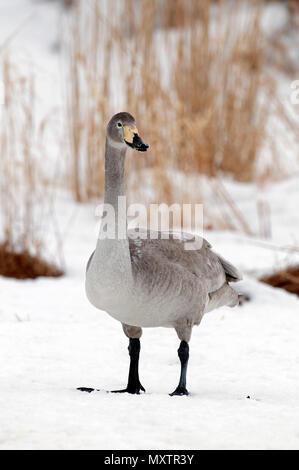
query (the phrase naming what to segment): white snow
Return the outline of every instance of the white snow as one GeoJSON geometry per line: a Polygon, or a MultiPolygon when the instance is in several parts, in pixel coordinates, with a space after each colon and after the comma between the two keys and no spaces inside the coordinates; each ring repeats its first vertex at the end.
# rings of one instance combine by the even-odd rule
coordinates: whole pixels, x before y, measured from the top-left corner
{"type": "MultiPolygon", "coordinates": [[[[253,240],[235,233],[208,232],[204,233],[216,250],[238,265],[245,274],[245,279],[238,286],[239,290],[250,295],[251,301],[235,309],[223,308],[206,315],[199,327],[194,328],[190,348],[190,361],[188,377],[189,397],[168,397],[178,383],[179,363],[177,356],[178,339],[172,329],[146,329],[143,334],[139,376],[148,393],[138,396],[117,395],[104,392],[125,386],[128,369],[127,341],[118,322],[89,305],[84,293],[84,274],[85,264],[95,244],[95,220],[92,206],[76,206],[65,198],[59,200],[58,215],[61,219],[75,210],[71,228],[66,235],[65,250],[67,273],[64,278],[54,280],[18,281],[1,278],[0,335],[1,366],[0,371],[0,448],[8,449],[75,448],[123,449],[228,448],[299,448],[299,366],[298,336],[299,332],[299,299],[295,296],[259,283],[254,276],[254,266],[257,272],[276,265],[278,252],[251,244],[253,240]],[[100,387],[103,391],[90,394],[75,391],[78,386],[100,387]]],[[[291,213],[286,206],[284,218],[289,214],[289,230],[293,230],[291,223],[291,213]]]]}
{"type": "MultiPolygon", "coordinates": [[[[125,387],[129,362],[127,348],[128,342],[119,324],[105,313],[94,309],[87,301],[84,290],[85,264],[96,243],[96,222],[93,205],[77,205],[64,193],[57,194],[56,211],[64,241],[64,253],[66,260],[66,274],[63,278],[22,281],[0,278],[0,449],[257,449],[299,449],[299,298],[284,291],[272,288],[259,282],[258,277],[263,273],[299,260],[299,252],[284,248],[298,245],[298,227],[299,176],[263,188],[226,181],[225,185],[241,210],[247,214],[247,220],[256,234],[258,229],[256,206],[258,199],[269,201],[271,212],[272,239],[267,241],[235,232],[208,231],[204,235],[212,244],[214,249],[239,267],[245,279],[235,287],[252,298],[241,307],[220,309],[206,315],[199,327],[194,328],[190,346],[190,360],[188,374],[188,387],[191,393],[189,397],[172,397],[168,395],[177,385],[180,367],[177,352],[179,341],[172,329],[145,329],[141,341],[140,378],[147,392],[139,396],[109,394],[104,391],[125,387]],[[90,394],[78,392],[77,386],[97,387],[103,391],[90,394]]],[[[41,83],[41,95],[59,86],[58,62],[47,49],[56,36],[54,27],[55,5],[46,4],[39,7],[48,11],[38,16],[39,31],[32,34],[26,29],[13,40],[16,47],[22,43],[40,56],[39,46],[44,52],[44,65],[53,71],[51,84],[41,83]],[[46,44],[36,46],[38,36],[42,41],[45,24],[39,22],[46,17],[50,21],[46,44]]],[[[7,19],[3,39],[34,4],[26,0],[2,0],[0,11],[7,19]]]]}

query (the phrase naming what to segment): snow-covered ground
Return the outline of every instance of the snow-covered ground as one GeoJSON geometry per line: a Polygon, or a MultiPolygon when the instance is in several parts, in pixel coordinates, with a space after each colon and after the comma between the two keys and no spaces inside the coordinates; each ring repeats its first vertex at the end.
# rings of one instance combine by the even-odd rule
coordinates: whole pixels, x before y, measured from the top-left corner
{"type": "MultiPolygon", "coordinates": [[[[143,334],[140,367],[140,377],[148,393],[138,396],[107,394],[104,390],[116,389],[126,384],[128,365],[127,341],[118,322],[89,305],[84,292],[84,271],[86,261],[95,244],[96,232],[92,206],[76,206],[65,197],[59,200],[59,217],[67,222],[68,230],[65,236],[66,277],[57,280],[42,279],[31,281],[0,280],[0,358],[0,448],[60,448],[105,448],[109,449],[174,448],[299,448],[299,298],[256,281],[256,274],[284,263],[287,255],[294,262],[295,256],[253,244],[253,240],[235,233],[210,231],[205,234],[217,250],[239,266],[246,273],[239,290],[250,295],[251,301],[235,309],[223,308],[206,315],[199,327],[194,328],[190,347],[189,385],[190,397],[171,397],[167,395],[175,388],[180,373],[177,355],[178,340],[174,331],[166,329],[146,329],[143,334]],[[104,391],[88,394],[76,391],[77,386],[98,387],[104,391]]],[[[284,221],[284,230],[291,235],[298,225],[291,207],[286,206],[282,217],[289,220],[288,228],[284,221]]],[[[298,201],[299,179],[296,185],[292,179],[289,185],[298,201]]],[[[279,183],[276,187],[277,196],[284,194],[279,183]]],[[[285,244],[292,240],[284,236],[285,244]]]]}
{"type": "MultiPolygon", "coordinates": [[[[298,247],[299,216],[297,207],[299,199],[299,177],[295,177],[261,189],[256,186],[225,182],[233,199],[237,201],[254,233],[258,232],[257,200],[267,201],[270,206],[272,239],[266,242],[234,232],[206,231],[205,236],[217,251],[237,265],[244,272],[244,279],[238,286],[240,291],[248,294],[251,300],[234,309],[223,308],[206,315],[199,327],[194,328],[190,348],[190,361],[188,373],[188,387],[191,393],[189,397],[172,397],[168,395],[177,384],[180,369],[177,352],[179,342],[174,331],[167,329],[146,329],[141,340],[140,377],[147,393],[139,396],[109,394],[104,391],[123,387],[126,383],[129,362],[126,339],[119,323],[89,305],[84,292],[85,264],[96,242],[96,223],[93,205],[75,205],[65,193],[57,194],[56,211],[64,241],[64,253],[66,261],[66,274],[63,278],[22,281],[0,278],[0,449],[89,449],[230,449],[299,449],[299,298],[258,282],[258,275],[289,263],[299,262],[299,252],[281,249],[291,245],[298,247]],[[90,386],[100,388],[102,392],[87,394],[76,391],[77,386],[90,386]]],[[[47,55],[42,65],[51,71],[49,85],[41,84],[41,97],[46,86],[49,99],[49,86],[58,89],[59,77],[59,61],[48,51],[55,38],[55,8],[51,3],[36,7],[38,30],[32,35],[29,23],[14,40],[14,47],[23,42],[33,56],[47,55]],[[41,45],[35,35],[44,41],[45,17],[52,34],[45,33],[46,41],[41,45]]],[[[0,13],[7,19],[2,41],[35,4],[26,0],[1,0],[0,13]]]]}

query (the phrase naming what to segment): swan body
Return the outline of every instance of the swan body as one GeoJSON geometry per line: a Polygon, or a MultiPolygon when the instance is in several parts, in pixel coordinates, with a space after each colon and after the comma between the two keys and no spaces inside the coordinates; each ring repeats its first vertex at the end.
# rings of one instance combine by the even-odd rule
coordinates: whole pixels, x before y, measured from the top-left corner
{"type": "Polygon", "coordinates": [[[238,295],[228,283],[239,281],[242,277],[238,270],[227,261],[212,251],[210,244],[203,238],[195,237],[198,249],[185,250],[186,239],[190,240],[190,235],[181,233],[169,232],[165,238],[166,233],[140,230],[127,230],[125,238],[117,237],[120,226],[126,223],[126,211],[119,213],[118,198],[125,195],[124,172],[126,151],[128,146],[143,152],[149,147],[139,137],[134,118],[128,113],[119,113],[112,118],[107,127],[105,162],[105,204],[111,205],[115,211],[115,237],[99,237],[96,247],[88,262],[86,272],[86,293],[89,300],[96,308],[103,310],[122,323],[124,332],[130,339],[129,349],[131,361],[127,388],[123,391],[138,393],[143,389],[139,381],[138,366],[142,327],[174,327],[181,341],[178,352],[181,363],[181,375],[179,384],[173,395],[188,394],[186,387],[186,373],[189,355],[189,342],[193,325],[199,325],[204,313],[225,305],[233,307],[238,303],[238,295]]]}
{"type": "Polygon", "coordinates": [[[123,323],[138,327],[176,327],[185,323],[194,325],[198,325],[202,318],[203,314],[223,305],[235,306],[238,302],[238,295],[228,284],[227,277],[237,280],[241,276],[231,265],[229,273],[225,273],[224,260],[212,251],[210,244],[202,238],[202,247],[195,251],[184,250],[184,240],[178,235],[170,233],[169,239],[163,239],[158,235],[158,239],[153,239],[150,232],[145,240],[142,232],[140,238],[130,238],[131,233],[136,237],[136,231],[128,232],[128,243],[120,243],[125,259],[118,258],[118,248],[109,250],[109,258],[100,257],[93,253],[86,275],[86,290],[89,301],[97,308],[105,311],[117,320],[123,323]]]}

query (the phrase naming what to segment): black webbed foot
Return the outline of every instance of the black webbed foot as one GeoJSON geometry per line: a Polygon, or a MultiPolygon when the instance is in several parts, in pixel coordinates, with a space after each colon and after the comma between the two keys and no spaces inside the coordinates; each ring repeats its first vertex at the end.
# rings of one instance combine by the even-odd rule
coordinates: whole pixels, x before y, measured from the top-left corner
{"type": "MultiPolygon", "coordinates": [[[[140,340],[136,338],[130,338],[129,346],[130,364],[128,382],[128,386],[124,389],[111,391],[110,393],[121,393],[140,394],[141,391],[145,392],[144,388],[141,384],[139,380],[138,368],[140,348],[140,340]]],[[[80,387],[76,389],[84,392],[90,393],[94,391],[101,391],[97,389],[85,387],[80,387]]]]}
{"type": "Polygon", "coordinates": [[[189,395],[189,394],[188,390],[184,387],[182,387],[178,386],[175,390],[175,391],[168,395],[173,396],[181,396],[185,395],[185,396],[189,395]]]}
{"type": "Polygon", "coordinates": [[[124,393],[137,394],[139,395],[141,391],[144,392],[145,392],[145,390],[143,386],[139,383],[135,385],[128,385],[126,389],[116,390],[111,391],[111,393],[124,393]]]}
{"type": "Polygon", "coordinates": [[[98,389],[91,388],[87,387],[78,387],[77,390],[80,391],[90,393],[94,391],[101,391],[98,389]]]}

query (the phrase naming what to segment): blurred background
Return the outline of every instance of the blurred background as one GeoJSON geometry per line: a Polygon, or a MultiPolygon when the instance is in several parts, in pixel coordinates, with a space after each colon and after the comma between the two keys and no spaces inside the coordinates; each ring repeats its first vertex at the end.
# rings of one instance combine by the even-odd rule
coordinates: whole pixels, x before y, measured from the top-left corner
{"type": "MultiPolygon", "coordinates": [[[[299,78],[299,2],[180,0],[91,0],[83,1],[2,0],[0,7],[1,34],[0,41],[2,92],[0,139],[1,145],[1,218],[2,242],[0,272],[17,275],[18,264],[25,263],[34,278],[36,274],[59,275],[63,262],[63,238],[60,225],[53,225],[57,209],[53,201],[61,194],[77,203],[97,202],[103,198],[105,125],[114,113],[125,108],[135,116],[142,135],[152,146],[147,158],[129,158],[127,164],[128,202],[205,203],[205,229],[238,231],[251,236],[270,238],[274,231],[272,213],[279,197],[278,190],[271,199],[265,189],[278,182],[286,181],[298,173],[298,129],[299,107],[295,80],[299,78]],[[54,256],[57,267],[44,264],[41,259],[54,256]],[[25,255],[23,259],[12,257],[11,252],[25,255]],[[32,255],[43,263],[30,267],[34,262],[32,255]]],[[[299,195],[285,199],[286,205],[299,195]]]]}
{"type": "MultiPolygon", "coordinates": [[[[13,350],[29,376],[39,381],[56,380],[54,362],[63,356],[61,380],[76,379],[89,380],[83,361],[92,363],[90,342],[96,350],[105,324],[112,336],[120,334],[118,326],[88,305],[84,292],[85,263],[95,246],[98,224],[94,209],[102,201],[104,186],[104,151],[106,124],[114,113],[125,110],[134,115],[141,135],[151,146],[145,158],[128,151],[126,171],[128,202],[149,203],[204,203],[204,235],[221,254],[229,259],[245,274],[240,287],[244,303],[234,314],[223,313],[221,318],[229,318],[226,338],[232,345],[244,324],[248,326],[239,345],[253,335],[258,341],[269,327],[269,313],[280,333],[276,343],[269,339],[267,352],[278,368],[284,366],[274,354],[282,354],[282,343],[290,348],[284,357],[298,358],[296,338],[290,339],[297,326],[299,277],[299,1],[182,0],[0,0],[0,321],[19,325],[30,321],[32,331],[3,330],[3,341],[15,340],[3,354],[9,362],[13,350]],[[33,373],[30,360],[39,356],[38,352],[24,354],[32,344],[50,344],[54,359],[48,366],[51,378],[46,378],[35,362],[33,373]],[[75,362],[80,365],[80,374],[65,350],[75,351],[78,345],[66,331],[82,345],[75,362]],[[86,322],[92,323],[98,336],[91,339],[91,332],[83,326],[86,322]],[[39,322],[50,322],[49,334],[38,327],[39,322]],[[261,280],[290,292],[268,288],[261,280]],[[71,328],[79,322],[80,330],[71,328]],[[232,325],[240,326],[237,334],[232,325]]],[[[225,341],[217,332],[220,325],[212,313],[209,322],[211,345],[225,341]]],[[[258,346],[248,346],[248,357],[256,357],[255,365],[269,366],[266,357],[257,353],[258,346]]],[[[232,349],[226,344],[222,349],[235,355],[230,364],[236,369],[243,350],[232,349]]],[[[239,372],[244,384],[254,369],[247,370],[242,361],[239,372]]],[[[285,432],[280,442],[295,442],[293,433],[285,432]]],[[[295,364],[285,388],[293,389],[295,364]]],[[[8,372],[13,377],[18,369],[17,361],[8,372]]],[[[198,444],[187,436],[183,443],[198,444]]],[[[14,439],[14,431],[8,427],[7,435],[14,439]]],[[[102,358],[103,371],[108,360],[102,358]]]]}

